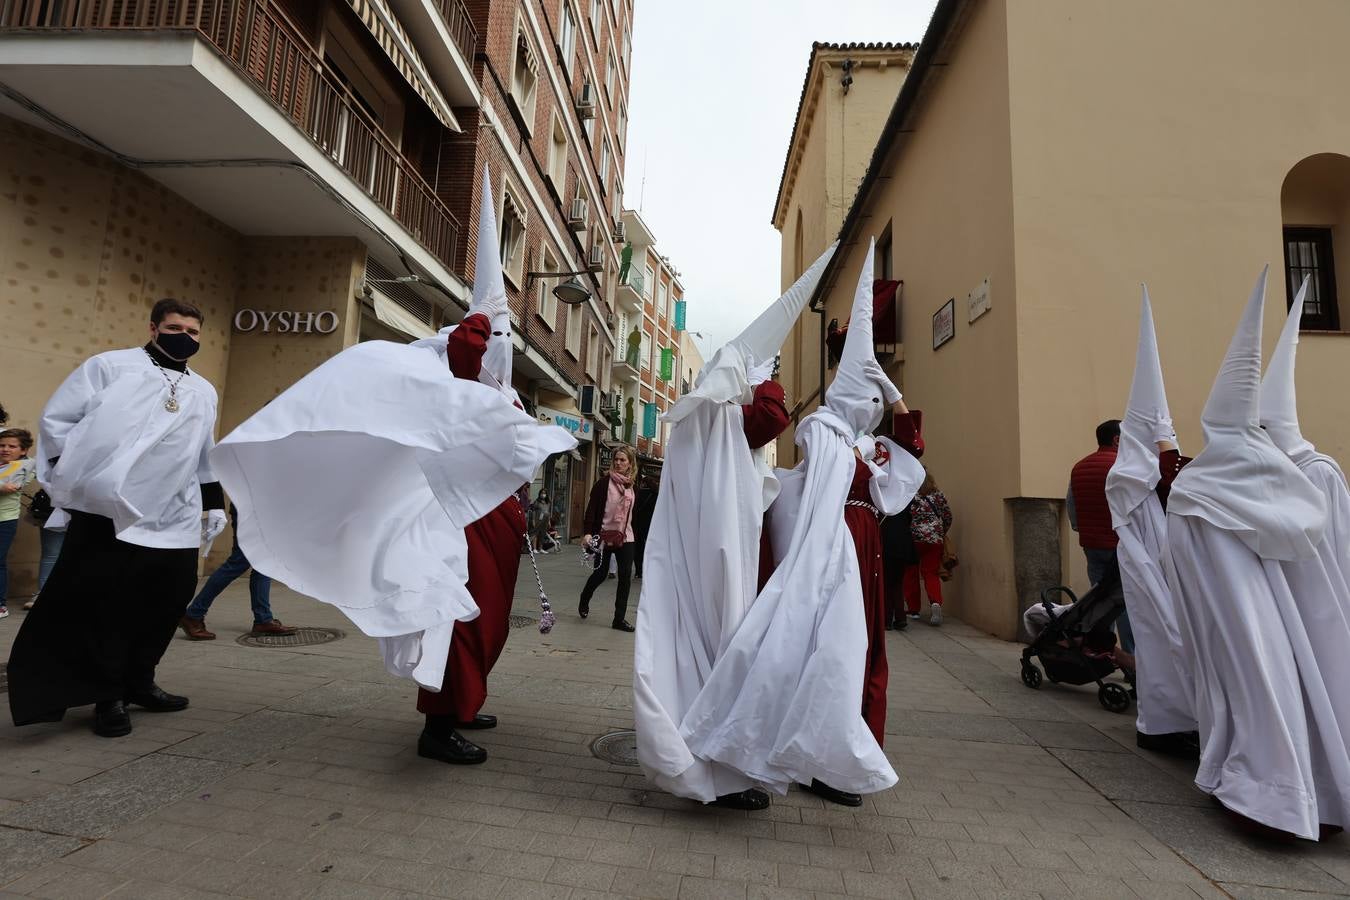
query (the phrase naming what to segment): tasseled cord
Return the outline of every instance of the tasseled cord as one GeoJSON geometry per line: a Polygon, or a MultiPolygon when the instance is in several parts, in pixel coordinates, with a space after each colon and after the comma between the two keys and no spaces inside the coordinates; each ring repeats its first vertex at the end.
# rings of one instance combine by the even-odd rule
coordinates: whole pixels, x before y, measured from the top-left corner
{"type": "MultiPolygon", "coordinates": [[[[525,544],[528,549],[534,574],[539,591],[539,601],[541,613],[539,624],[539,633],[544,634],[550,633],[556,622],[555,617],[545,591],[537,563],[535,552],[527,531],[524,535],[525,544]]],[[[516,493],[517,500],[525,510],[525,504],[520,495],[516,493]]]]}

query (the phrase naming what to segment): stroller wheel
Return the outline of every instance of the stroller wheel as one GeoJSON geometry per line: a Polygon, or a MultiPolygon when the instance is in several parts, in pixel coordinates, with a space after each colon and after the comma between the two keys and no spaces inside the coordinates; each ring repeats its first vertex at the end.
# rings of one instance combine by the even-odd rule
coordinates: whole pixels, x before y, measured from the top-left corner
{"type": "Polygon", "coordinates": [[[1035,689],[1039,689],[1043,680],[1041,671],[1034,664],[1024,661],[1021,670],[1021,680],[1028,688],[1035,689]]]}
{"type": "Polygon", "coordinates": [[[1128,691],[1118,683],[1108,683],[1100,686],[1098,696],[1099,702],[1106,710],[1117,713],[1124,713],[1130,708],[1130,699],[1128,691]]]}

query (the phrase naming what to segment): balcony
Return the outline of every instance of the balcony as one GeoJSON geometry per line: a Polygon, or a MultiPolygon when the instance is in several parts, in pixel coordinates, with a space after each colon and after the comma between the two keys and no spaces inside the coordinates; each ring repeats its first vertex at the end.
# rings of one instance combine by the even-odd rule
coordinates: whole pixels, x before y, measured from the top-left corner
{"type": "Polygon", "coordinates": [[[472,66],[479,42],[479,37],[464,0],[385,0],[418,49],[423,61],[450,103],[458,107],[478,107],[481,102],[479,87],[473,75],[472,66]]]}
{"type": "Polygon", "coordinates": [[[0,6],[0,80],[26,97],[32,106],[0,102],[0,111],[68,136],[74,128],[115,152],[146,165],[144,172],[243,234],[353,235],[375,246],[384,234],[401,239],[409,256],[454,286],[460,223],[281,11],[259,0],[69,0],[15,0],[0,6]],[[28,112],[36,105],[46,114],[39,120],[28,112]]]}
{"type": "Polygon", "coordinates": [[[644,274],[635,267],[629,269],[627,277],[620,282],[617,292],[617,298],[621,309],[640,316],[643,308],[644,298],[644,274]]]}
{"type": "Polygon", "coordinates": [[[640,379],[640,371],[635,364],[637,361],[635,355],[632,361],[622,358],[615,358],[612,367],[612,376],[616,382],[625,385],[637,386],[640,379]]]}

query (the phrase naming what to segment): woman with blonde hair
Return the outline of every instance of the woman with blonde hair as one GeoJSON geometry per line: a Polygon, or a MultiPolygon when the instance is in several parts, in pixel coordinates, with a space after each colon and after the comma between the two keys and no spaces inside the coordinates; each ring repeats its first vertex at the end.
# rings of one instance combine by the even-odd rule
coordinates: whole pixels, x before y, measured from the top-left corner
{"type": "Polygon", "coordinates": [[[582,591],[578,613],[583,619],[588,616],[590,601],[596,589],[605,581],[612,559],[617,561],[617,587],[612,628],[631,633],[636,629],[625,619],[635,550],[635,540],[632,528],[632,519],[635,500],[634,482],[637,470],[636,452],[630,447],[624,445],[614,451],[608,472],[597,481],[591,491],[585,513],[583,542],[589,547],[594,539],[599,542],[603,552],[601,563],[593,572],[582,591]]]}
{"type": "Polygon", "coordinates": [[[925,478],[911,505],[911,532],[919,565],[906,568],[904,575],[904,595],[909,618],[919,618],[920,603],[919,584],[921,578],[931,606],[930,625],[941,626],[943,617],[940,571],[942,566],[944,539],[952,524],[952,513],[946,497],[938,487],[930,469],[926,471],[925,478]]]}

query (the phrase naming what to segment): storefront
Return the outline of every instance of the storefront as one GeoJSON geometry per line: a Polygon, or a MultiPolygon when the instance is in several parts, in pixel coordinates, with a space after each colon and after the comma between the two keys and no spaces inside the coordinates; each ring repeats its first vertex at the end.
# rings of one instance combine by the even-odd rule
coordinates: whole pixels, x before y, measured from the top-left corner
{"type": "Polygon", "coordinates": [[[587,493],[594,435],[593,423],[575,410],[567,411],[539,404],[535,412],[540,421],[566,429],[578,440],[578,448],[568,453],[550,456],[541,468],[530,488],[531,502],[537,502],[541,491],[545,492],[550,505],[553,527],[568,540],[580,537],[587,493]]]}

